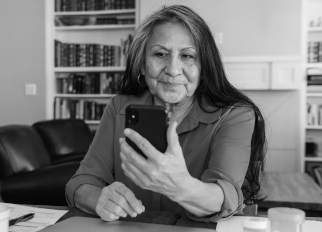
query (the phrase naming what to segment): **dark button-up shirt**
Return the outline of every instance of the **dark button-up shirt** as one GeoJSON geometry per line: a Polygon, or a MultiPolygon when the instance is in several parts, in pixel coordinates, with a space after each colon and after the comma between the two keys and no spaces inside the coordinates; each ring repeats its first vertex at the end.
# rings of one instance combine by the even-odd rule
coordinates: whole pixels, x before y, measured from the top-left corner
{"type": "Polygon", "coordinates": [[[186,212],[183,207],[163,195],[147,190],[141,189],[125,175],[121,167],[119,138],[124,137],[125,121],[125,108],[131,104],[140,104],[153,105],[153,96],[147,90],[141,97],[122,95],[115,96],[108,104],[101,119],[94,139],[87,153],[78,170],[68,183],[66,187],[66,197],[70,206],[74,206],[74,193],[81,185],[86,184],[94,185],[102,188],[115,181],[121,182],[131,189],[137,198],[141,200],[146,209],[151,211],[159,210],[170,211],[187,215],[195,220],[216,221],[228,218],[243,208],[243,195],[241,189],[249,163],[251,139],[254,128],[254,113],[252,109],[242,106],[225,109],[218,109],[214,112],[208,113],[202,110],[197,101],[194,102],[191,110],[178,127],[177,131],[188,170],[191,176],[207,183],[214,183],[220,186],[224,193],[224,201],[220,212],[205,218],[198,218],[186,212]]]}

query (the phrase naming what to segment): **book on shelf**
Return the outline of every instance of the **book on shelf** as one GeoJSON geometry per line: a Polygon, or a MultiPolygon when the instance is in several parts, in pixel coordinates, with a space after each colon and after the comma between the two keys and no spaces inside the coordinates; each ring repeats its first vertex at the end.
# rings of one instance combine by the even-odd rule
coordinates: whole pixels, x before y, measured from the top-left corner
{"type": "Polygon", "coordinates": [[[121,39],[121,46],[115,45],[91,44],[84,44],[64,43],[55,39],[55,63],[54,61],[55,67],[114,67],[125,66],[125,58],[133,38],[130,33],[126,39],[121,39]]]}
{"type": "Polygon", "coordinates": [[[307,62],[309,63],[313,63],[322,62],[322,41],[310,41],[312,42],[308,42],[307,57],[307,62]]]}
{"type": "Polygon", "coordinates": [[[308,157],[317,157],[318,146],[316,142],[312,141],[306,141],[305,146],[305,156],[308,157]]]}
{"type": "Polygon", "coordinates": [[[320,187],[322,187],[322,166],[317,166],[319,167],[315,167],[313,170],[315,177],[316,180],[320,187]]]}
{"type": "Polygon", "coordinates": [[[96,19],[96,21],[95,25],[120,25],[135,24],[135,19],[126,15],[122,16],[110,17],[100,17],[96,19]]]}
{"type": "Polygon", "coordinates": [[[310,103],[307,102],[307,125],[312,126],[322,126],[322,104],[310,103]]]}
{"type": "Polygon", "coordinates": [[[305,172],[309,175],[314,179],[316,183],[318,183],[317,176],[316,178],[315,171],[313,171],[317,168],[321,167],[322,169],[322,162],[315,161],[317,162],[312,161],[308,161],[306,162],[305,163],[305,172]]]}
{"type": "Polygon", "coordinates": [[[308,68],[307,71],[307,84],[309,88],[307,89],[310,90],[320,88],[318,87],[322,85],[322,68],[308,68]],[[311,86],[316,86],[312,88],[311,86]]]}
{"type": "Polygon", "coordinates": [[[92,67],[117,66],[121,66],[121,50],[122,50],[121,46],[112,45],[92,44],[83,44],[63,43],[55,39],[55,67],[92,67]]]}
{"type": "Polygon", "coordinates": [[[103,72],[101,73],[78,73],[62,74],[57,76],[56,81],[56,92],[59,94],[119,94],[119,85],[123,76],[123,72],[103,72]]]}
{"type": "Polygon", "coordinates": [[[91,15],[89,16],[58,16],[54,18],[55,26],[55,27],[78,26],[83,26],[104,25],[129,25],[135,24],[135,19],[133,15],[121,15],[117,16],[111,15],[105,15],[95,16],[91,15]]]}
{"type": "Polygon", "coordinates": [[[58,12],[79,11],[97,11],[104,10],[123,9],[134,9],[135,7],[135,0],[55,0],[55,11],[58,12]]]}
{"type": "Polygon", "coordinates": [[[106,102],[110,101],[107,99],[104,103],[95,101],[93,100],[75,99],[65,98],[56,97],[54,101],[54,118],[57,119],[80,119],[92,121],[100,120],[101,117],[103,113],[107,103],[106,102]]]}

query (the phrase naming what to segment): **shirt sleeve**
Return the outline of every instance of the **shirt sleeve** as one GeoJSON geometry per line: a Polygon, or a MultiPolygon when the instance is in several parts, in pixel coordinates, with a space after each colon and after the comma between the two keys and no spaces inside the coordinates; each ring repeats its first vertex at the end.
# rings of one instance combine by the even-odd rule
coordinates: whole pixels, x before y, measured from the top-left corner
{"type": "Polygon", "coordinates": [[[74,207],[74,195],[76,191],[81,185],[86,184],[90,184],[102,188],[111,183],[114,182],[114,159],[113,152],[115,119],[116,117],[116,112],[112,99],[106,107],[101,118],[99,125],[92,143],[89,148],[88,152],[82,161],[81,160],[80,166],[76,173],[70,179],[66,186],[65,192],[66,198],[68,205],[74,207]]]}
{"type": "Polygon", "coordinates": [[[244,201],[242,190],[241,190],[250,160],[251,144],[252,135],[254,130],[255,120],[254,112],[252,109],[244,107],[235,107],[227,113],[222,115],[218,121],[218,130],[214,133],[210,147],[210,152],[209,161],[201,177],[201,181],[208,183],[214,183],[218,185],[222,188],[224,195],[224,201],[222,205],[221,211],[213,215],[207,217],[201,218],[196,217],[187,212],[187,214],[191,219],[201,221],[212,222],[216,222],[227,219],[244,208],[243,199],[244,201]]]}

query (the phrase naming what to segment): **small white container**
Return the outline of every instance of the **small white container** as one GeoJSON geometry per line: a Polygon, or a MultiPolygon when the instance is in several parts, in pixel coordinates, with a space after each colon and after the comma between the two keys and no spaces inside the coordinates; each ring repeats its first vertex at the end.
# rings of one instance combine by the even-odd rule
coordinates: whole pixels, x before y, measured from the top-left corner
{"type": "Polygon", "coordinates": [[[266,232],[268,227],[268,219],[264,218],[256,217],[248,217],[243,220],[243,226],[244,232],[266,232]]]}
{"type": "Polygon", "coordinates": [[[8,232],[9,230],[9,223],[10,209],[3,205],[0,205],[0,231],[3,232],[8,232]]]}
{"type": "Polygon", "coordinates": [[[268,218],[270,221],[270,231],[273,232],[301,232],[302,230],[302,224],[304,223],[305,219],[305,212],[301,210],[293,208],[281,207],[278,207],[274,208],[270,208],[268,211],[268,218]]]}

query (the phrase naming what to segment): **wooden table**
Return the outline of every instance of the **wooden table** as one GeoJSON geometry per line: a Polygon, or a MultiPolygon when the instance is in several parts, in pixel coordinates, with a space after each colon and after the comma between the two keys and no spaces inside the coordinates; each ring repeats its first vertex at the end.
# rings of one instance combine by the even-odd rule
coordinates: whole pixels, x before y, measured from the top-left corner
{"type": "Polygon", "coordinates": [[[307,216],[322,216],[322,190],[314,181],[310,176],[305,173],[289,173],[273,172],[269,172],[264,175],[261,183],[262,187],[262,191],[267,195],[266,199],[258,204],[260,209],[266,208],[277,207],[289,207],[301,209],[307,212],[307,216]],[[308,215],[308,212],[316,212],[319,214],[312,215],[308,215]]]}

